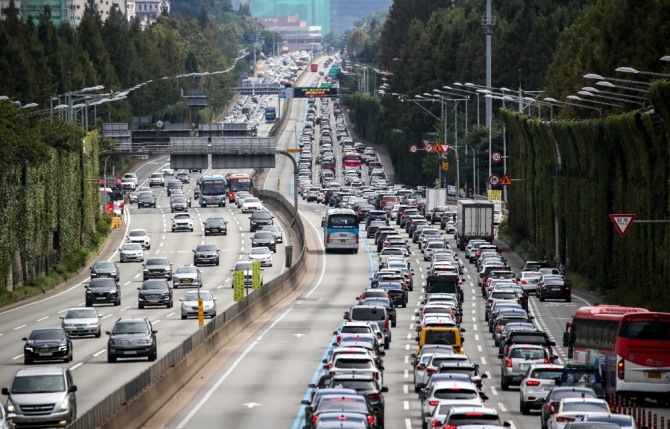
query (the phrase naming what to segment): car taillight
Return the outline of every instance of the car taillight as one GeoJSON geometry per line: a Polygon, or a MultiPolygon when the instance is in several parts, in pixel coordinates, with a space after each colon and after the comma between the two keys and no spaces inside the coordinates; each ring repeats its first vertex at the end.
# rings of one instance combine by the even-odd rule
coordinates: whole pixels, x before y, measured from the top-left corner
{"type": "Polygon", "coordinates": [[[549,346],[548,349],[548,351],[550,355],[553,355],[553,350],[551,346],[549,346]]]}
{"type": "Polygon", "coordinates": [[[541,382],[533,380],[528,380],[524,383],[528,386],[539,386],[541,382]]]}
{"type": "Polygon", "coordinates": [[[318,415],[313,415],[312,418],[312,422],[315,423],[318,421],[318,415]]]}
{"type": "Polygon", "coordinates": [[[441,424],[442,423],[436,420],[434,418],[431,423],[431,427],[434,428],[439,428],[441,424]]]}
{"type": "Polygon", "coordinates": [[[498,324],[497,326],[496,324],[496,329],[497,331],[501,331],[502,329],[502,325],[498,324]]]}
{"type": "Polygon", "coordinates": [[[369,415],[368,414],[367,419],[370,424],[370,425],[374,425],[375,421],[375,417],[373,415],[369,415]]]}
{"type": "Polygon", "coordinates": [[[527,284],[526,280],[522,280],[521,283],[522,284],[527,284]]]}
{"type": "Polygon", "coordinates": [[[505,361],[505,366],[509,368],[511,368],[513,366],[512,363],[512,359],[510,358],[506,358],[505,361]]]}
{"type": "Polygon", "coordinates": [[[506,346],[504,350],[504,354],[508,354],[507,353],[509,350],[509,346],[506,346]]]}
{"type": "Polygon", "coordinates": [[[544,361],[545,365],[546,364],[550,363],[549,359],[545,358],[544,361]]]}
{"type": "Polygon", "coordinates": [[[547,286],[543,286],[542,289],[543,291],[547,291],[548,289],[548,287],[547,286]]]}
{"type": "Polygon", "coordinates": [[[329,234],[328,236],[327,234],[326,239],[326,243],[329,244],[331,239],[329,234]]]}
{"type": "Polygon", "coordinates": [[[457,426],[455,425],[447,425],[443,426],[443,429],[457,429],[457,426]]]}
{"type": "Polygon", "coordinates": [[[332,361],[331,363],[330,361],[327,365],[328,369],[331,369],[333,365],[332,361]]]}
{"type": "Polygon", "coordinates": [[[387,318],[385,321],[385,329],[388,331],[390,329],[389,325],[389,321],[387,318]]]}
{"type": "Polygon", "coordinates": [[[568,417],[566,417],[560,416],[556,418],[556,421],[561,422],[571,422],[575,420],[574,418],[568,417]]]}
{"type": "Polygon", "coordinates": [[[360,244],[359,243],[359,237],[357,234],[355,239],[356,241],[356,245],[360,244]]]}
{"type": "Polygon", "coordinates": [[[380,392],[376,392],[378,393],[373,393],[366,395],[367,398],[372,399],[381,399],[381,395],[382,396],[380,392]]]}
{"type": "Polygon", "coordinates": [[[426,369],[426,372],[430,374],[434,374],[437,373],[437,368],[431,367],[426,369]]]}
{"type": "Polygon", "coordinates": [[[617,364],[617,377],[618,379],[622,380],[624,379],[624,375],[625,365],[624,359],[620,359],[617,364]]]}
{"type": "Polygon", "coordinates": [[[336,338],[336,342],[339,344],[341,341],[341,336],[338,335],[336,338]]]}
{"type": "Polygon", "coordinates": [[[435,406],[439,405],[440,400],[431,400],[430,402],[429,400],[429,405],[431,406],[435,406]]]}
{"type": "Polygon", "coordinates": [[[489,298],[488,300],[487,298],[487,304],[492,304],[493,300],[493,298],[489,298]]]}
{"type": "Polygon", "coordinates": [[[555,409],[553,404],[549,404],[547,408],[550,414],[553,414],[555,411],[555,409]]]}

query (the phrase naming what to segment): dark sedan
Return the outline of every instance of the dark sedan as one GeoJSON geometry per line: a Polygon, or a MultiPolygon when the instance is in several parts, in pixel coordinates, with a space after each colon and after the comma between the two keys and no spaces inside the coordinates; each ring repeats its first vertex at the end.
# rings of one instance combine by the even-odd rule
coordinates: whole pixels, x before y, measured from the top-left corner
{"type": "Polygon", "coordinates": [[[29,337],[22,339],[25,341],[24,350],[24,364],[31,364],[37,360],[61,360],[64,362],[71,362],[73,359],[73,349],[72,342],[63,328],[59,327],[55,328],[39,328],[32,331],[29,337]]]}
{"type": "Polygon", "coordinates": [[[90,278],[107,277],[113,278],[117,283],[119,280],[119,271],[117,266],[114,262],[108,261],[99,261],[92,266],[90,270],[90,278]]]}
{"type": "Polygon", "coordinates": [[[223,217],[210,217],[203,223],[204,229],[204,236],[213,235],[219,235],[217,234],[227,235],[227,223],[223,217]]]}
{"type": "Polygon", "coordinates": [[[268,247],[275,254],[277,250],[274,235],[271,231],[258,231],[254,233],[254,234],[251,240],[252,247],[268,247]]]}
{"type": "Polygon", "coordinates": [[[96,304],[107,304],[111,303],[117,306],[121,304],[121,293],[119,284],[112,278],[93,278],[89,283],[85,285],[86,290],[85,297],[85,303],[86,307],[90,307],[96,304]]]}
{"type": "Polygon", "coordinates": [[[140,288],[138,288],[138,308],[142,309],[146,306],[166,306],[166,308],[173,308],[173,299],[172,288],[170,288],[169,284],[166,280],[158,279],[151,279],[149,280],[145,280],[140,288]]]}

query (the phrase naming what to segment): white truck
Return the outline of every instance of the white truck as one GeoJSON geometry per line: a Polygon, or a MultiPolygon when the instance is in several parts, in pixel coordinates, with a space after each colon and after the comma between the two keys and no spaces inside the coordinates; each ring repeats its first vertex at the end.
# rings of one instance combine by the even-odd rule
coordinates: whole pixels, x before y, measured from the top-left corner
{"type": "Polygon", "coordinates": [[[457,207],[456,240],[460,250],[464,250],[468,243],[472,239],[483,239],[492,243],[494,236],[494,205],[491,201],[465,200],[459,200],[457,207]]]}
{"type": "Polygon", "coordinates": [[[441,207],[447,206],[447,188],[427,188],[426,192],[425,215],[427,219],[430,219],[431,213],[435,207],[443,206],[441,207]]]}

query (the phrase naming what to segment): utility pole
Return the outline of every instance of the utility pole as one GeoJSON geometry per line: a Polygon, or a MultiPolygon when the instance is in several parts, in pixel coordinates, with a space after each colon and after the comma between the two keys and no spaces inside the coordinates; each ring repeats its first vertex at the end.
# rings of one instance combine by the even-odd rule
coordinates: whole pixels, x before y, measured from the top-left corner
{"type": "MultiPolygon", "coordinates": [[[[487,5],[486,16],[483,24],[485,28],[486,36],[486,87],[490,92],[491,88],[491,45],[492,29],[495,24],[495,17],[491,17],[491,4],[492,0],[487,0],[487,5]]],[[[489,162],[489,178],[492,174],[492,134],[491,130],[492,124],[492,100],[490,97],[486,97],[486,125],[489,130],[489,150],[488,154],[489,162]]]]}

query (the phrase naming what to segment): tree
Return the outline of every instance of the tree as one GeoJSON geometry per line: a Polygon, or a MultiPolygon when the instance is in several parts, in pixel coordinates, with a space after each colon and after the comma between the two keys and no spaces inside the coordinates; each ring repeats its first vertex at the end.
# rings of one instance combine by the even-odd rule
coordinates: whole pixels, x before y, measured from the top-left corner
{"type": "Polygon", "coordinates": [[[369,37],[366,31],[362,29],[358,28],[353,31],[348,37],[346,45],[347,51],[351,52],[354,56],[355,54],[362,49],[369,37]]]}

